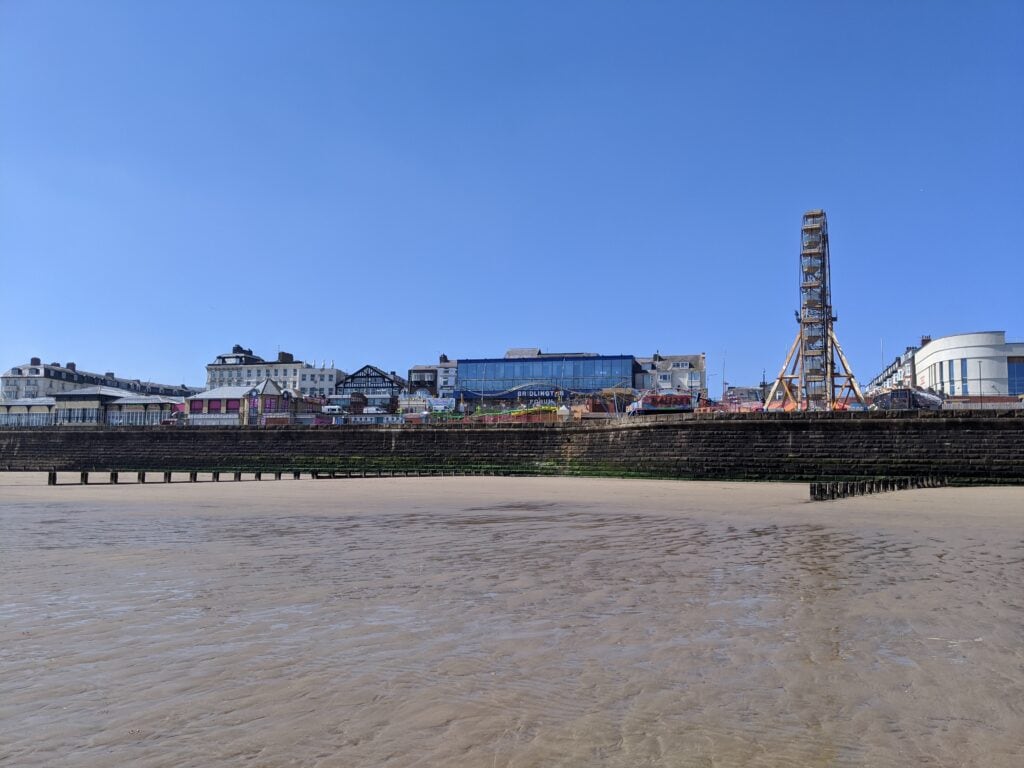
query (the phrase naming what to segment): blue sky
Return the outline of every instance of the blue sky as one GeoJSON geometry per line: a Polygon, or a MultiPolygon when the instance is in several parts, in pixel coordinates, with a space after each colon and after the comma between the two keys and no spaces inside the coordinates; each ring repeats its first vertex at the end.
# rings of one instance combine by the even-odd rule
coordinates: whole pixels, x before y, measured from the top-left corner
{"type": "Polygon", "coordinates": [[[1012,340],[1024,339],[1024,2],[425,2],[67,2],[0,0],[0,368],[41,358],[156,381],[202,383],[205,364],[238,342],[269,359],[279,350],[353,370],[368,362],[399,372],[445,353],[451,358],[499,356],[510,346],[614,354],[707,353],[713,392],[722,383],[751,384],[777,373],[796,330],[799,225],[803,211],[823,207],[829,216],[836,332],[862,382],[921,335],[1004,329],[1012,340]]]}

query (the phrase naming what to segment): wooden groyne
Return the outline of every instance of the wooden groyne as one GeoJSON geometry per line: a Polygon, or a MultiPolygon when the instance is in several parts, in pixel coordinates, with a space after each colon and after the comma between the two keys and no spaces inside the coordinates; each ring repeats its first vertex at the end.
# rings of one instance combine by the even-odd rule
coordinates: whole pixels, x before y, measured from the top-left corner
{"type": "Polygon", "coordinates": [[[944,487],[949,484],[945,479],[932,477],[905,477],[903,478],[885,478],[870,480],[817,482],[810,483],[810,501],[823,501],[902,490],[944,487]]]}

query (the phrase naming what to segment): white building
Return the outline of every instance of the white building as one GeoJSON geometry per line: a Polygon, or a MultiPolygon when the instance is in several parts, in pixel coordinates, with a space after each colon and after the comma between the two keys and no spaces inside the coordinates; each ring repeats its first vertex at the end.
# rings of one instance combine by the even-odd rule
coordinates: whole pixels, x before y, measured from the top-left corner
{"type": "Polygon", "coordinates": [[[196,393],[199,389],[183,385],[170,385],[120,377],[109,371],[102,374],[79,370],[74,362],[42,364],[40,357],[33,357],[28,363],[13,367],[0,377],[0,399],[7,400],[27,399],[52,396],[61,393],[89,387],[110,387],[123,390],[129,394],[186,397],[196,393]]]}
{"type": "Polygon", "coordinates": [[[282,389],[294,390],[304,395],[325,397],[333,393],[337,384],[345,378],[346,373],[340,369],[322,364],[318,366],[295,359],[289,352],[279,352],[276,362],[269,362],[253,354],[252,350],[235,345],[230,353],[218,355],[214,362],[207,365],[207,390],[219,387],[251,387],[269,379],[282,389]]]}
{"type": "MultiPolygon", "coordinates": [[[[898,357],[870,381],[865,388],[865,394],[869,396],[896,388],[910,388],[916,386],[915,363],[915,357],[919,347],[910,346],[898,357]]],[[[922,346],[930,341],[930,337],[923,337],[922,346]]]]}
{"type": "Polygon", "coordinates": [[[1024,395],[1024,342],[1006,343],[1004,331],[991,331],[960,334],[930,340],[914,353],[914,366],[917,386],[950,396],[978,399],[1024,395]]]}
{"type": "Polygon", "coordinates": [[[707,396],[706,358],[704,353],[689,355],[662,355],[656,352],[652,357],[635,357],[641,371],[634,376],[634,386],[641,390],[654,390],[666,392],[689,393],[701,392],[703,396],[707,396]]]}

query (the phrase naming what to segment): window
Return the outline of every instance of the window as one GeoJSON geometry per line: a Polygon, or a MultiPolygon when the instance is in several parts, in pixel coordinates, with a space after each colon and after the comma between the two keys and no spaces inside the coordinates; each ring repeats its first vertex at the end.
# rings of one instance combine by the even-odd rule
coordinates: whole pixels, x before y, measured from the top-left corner
{"type": "Polygon", "coordinates": [[[961,359],[960,362],[961,384],[961,394],[965,396],[969,394],[968,377],[968,363],[967,359],[961,359]]]}
{"type": "Polygon", "coordinates": [[[1007,357],[1008,386],[1008,394],[1016,396],[1024,393],[1024,357],[1007,357]]]}

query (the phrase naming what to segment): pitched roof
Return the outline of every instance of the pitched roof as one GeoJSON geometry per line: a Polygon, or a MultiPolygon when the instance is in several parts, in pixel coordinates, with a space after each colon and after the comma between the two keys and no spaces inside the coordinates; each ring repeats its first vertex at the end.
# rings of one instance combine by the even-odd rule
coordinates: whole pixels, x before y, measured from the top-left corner
{"type": "Polygon", "coordinates": [[[184,402],[184,398],[178,397],[171,397],[159,395],[132,395],[115,400],[112,404],[117,405],[142,405],[165,404],[177,405],[184,402]]]}
{"type": "Polygon", "coordinates": [[[276,385],[275,382],[268,378],[253,387],[259,395],[269,395],[273,396],[282,394],[281,388],[276,385]]]}
{"type": "Polygon", "coordinates": [[[205,391],[186,399],[191,400],[241,399],[247,396],[253,387],[245,386],[224,386],[205,391]]]}
{"type": "Polygon", "coordinates": [[[251,386],[224,386],[211,389],[188,398],[188,400],[240,399],[248,396],[254,391],[261,396],[280,396],[283,390],[270,379],[265,379],[258,384],[251,386]]]}
{"type": "Polygon", "coordinates": [[[388,373],[370,363],[362,367],[353,373],[348,375],[339,383],[343,384],[352,380],[359,376],[368,372],[384,378],[399,387],[404,387],[407,383],[404,378],[394,373],[388,373]]]}
{"type": "Polygon", "coordinates": [[[84,399],[101,397],[120,398],[134,395],[135,393],[122,389],[100,385],[87,387],[77,388],[53,394],[57,400],[78,399],[84,399]]]}

